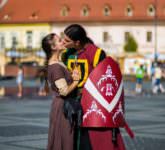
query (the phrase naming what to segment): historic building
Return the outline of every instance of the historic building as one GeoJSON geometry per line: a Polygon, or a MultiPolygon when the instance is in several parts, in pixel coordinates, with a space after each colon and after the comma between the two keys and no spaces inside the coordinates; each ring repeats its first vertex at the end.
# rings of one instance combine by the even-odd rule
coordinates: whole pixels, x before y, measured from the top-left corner
{"type": "Polygon", "coordinates": [[[40,41],[44,35],[50,32],[55,32],[58,34],[63,35],[63,31],[66,26],[72,23],[79,23],[83,25],[86,29],[89,36],[97,44],[104,49],[105,49],[108,54],[118,57],[122,57],[124,52],[123,48],[128,37],[131,33],[138,45],[137,54],[143,56],[151,54],[161,54],[165,53],[165,43],[164,39],[165,33],[165,0],[147,0],[143,1],[135,0],[92,0],[88,1],[84,0],[18,0],[0,0],[0,51],[3,51],[5,49],[9,49],[14,46],[21,49],[27,48],[28,49],[33,49],[40,48],[40,41]]]}

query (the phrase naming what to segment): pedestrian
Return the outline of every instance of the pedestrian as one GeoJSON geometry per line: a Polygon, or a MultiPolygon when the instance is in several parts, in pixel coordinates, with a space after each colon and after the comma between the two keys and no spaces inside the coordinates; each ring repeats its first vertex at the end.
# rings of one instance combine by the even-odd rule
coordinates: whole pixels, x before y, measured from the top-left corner
{"type": "Polygon", "coordinates": [[[136,72],[139,67],[138,61],[136,59],[134,62],[134,66],[133,69],[134,67],[133,71],[134,69],[133,73],[136,74],[136,72]]]}
{"type": "Polygon", "coordinates": [[[161,82],[161,78],[163,77],[163,73],[161,69],[159,62],[156,66],[155,71],[154,77],[155,81],[153,88],[153,91],[151,91],[155,94],[157,94],[160,89],[160,92],[164,93],[165,91],[165,90],[161,82]]]}
{"type": "Polygon", "coordinates": [[[45,79],[47,78],[47,74],[45,68],[42,68],[39,72],[39,78],[40,82],[38,94],[40,96],[46,96],[47,94],[46,90],[45,89],[45,84],[46,80],[45,79]]]}
{"type": "MultiPolygon", "coordinates": [[[[90,38],[88,38],[85,30],[81,25],[77,24],[72,24],[65,28],[64,33],[64,40],[63,38],[64,45],[67,49],[65,53],[63,55],[63,59],[67,65],[69,70],[71,70],[73,65],[76,61],[80,66],[81,74],[81,78],[78,87],[78,93],[77,93],[81,98],[82,94],[82,89],[89,75],[92,71],[106,56],[105,52],[100,48],[96,46],[90,38]]],[[[125,148],[120,132],[119,128],[116,128],[117,134],[117,141],[118,145],[116,148],[112,140],[112,128],[105,128],[104,126],[100,128],[89,128],[83,127],[79,130],[77,134],[80,139],[78,137],[77,146],[77,150],[107,150],[111,149],[112,150],[124,150],[125,148]],[[80,141],[80,146],[79,144],[80,141]]]]}
{"type": "Polygon", "coordinates": [[[18,69],[16,80],[17,85],[18,89],[17,95],[20,99],[23,95],[23,86],[24,74],[23,67],[24,66],[20,65],[19,64],[18,69]]]}
{"type": "Polygon", "coordinates": [[[50,119],[48,137],[48,143],[47,150],[73,150],[73,140],[74,130],[72,130],[71,126],[68,119],[64,117],[63,107],[65,99],[66,100],[73,95],[74,95],[74,90],[78,84],[80,76],[78,70],[74,69],[72,74],[70,73],[62,62],[60,57],[63,49],[62,43],[60,37],[53,33],[49,34],[43,38],[42,43],[42,47],[46,55],[47,72],[48,72],[47,80],[49,81],[51,88],[54,94],[54,98],[52,104],[51,103],[50,119]]]}
{"type": "Polygon", "coordinates": [[[143,68],[143,67],[142,63],[136,71],[136,88],[135,89],[136,93],[141,93],[142,92],[142,88],[143,80],[145,72],[143,68]]]}
{"type": "Polygon", "coordinates": [[[151,64],[151,71],[150,69],[151,72],[150,73],[151,83],[152,87],[151,85],[152,89],[153,89],[155,81],[154,75],[155,73],[155,63],[153,61],[151,64]]]}

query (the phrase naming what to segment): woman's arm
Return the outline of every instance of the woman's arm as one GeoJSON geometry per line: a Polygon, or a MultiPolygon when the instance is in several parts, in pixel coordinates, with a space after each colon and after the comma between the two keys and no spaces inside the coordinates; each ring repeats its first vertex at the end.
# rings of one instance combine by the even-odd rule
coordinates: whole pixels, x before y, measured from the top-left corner
{"type": "Polygon", "coordinates": [[[65,79],[66,78],[62,78],[55,81],[55,84],[56,86],[59,90],[60,95],[66,96],[67,95],[76,88],[79,82],[80,78],[80,73],[78,69],[76,68],[75,68],[72,73],[73,82],[69,85],[67,83],[65,79]]]}
{"type": "Polygon", "coordinates": [[[71,82],[73,83],[69,85],[68,86],[66,81],[65,78],[62,78],[56,81],[55,82],[56,87],[60,90],[59,91],[60,95],[65,96],[67,95],[77,87],[79,81],[78,80],[71,82]]]}

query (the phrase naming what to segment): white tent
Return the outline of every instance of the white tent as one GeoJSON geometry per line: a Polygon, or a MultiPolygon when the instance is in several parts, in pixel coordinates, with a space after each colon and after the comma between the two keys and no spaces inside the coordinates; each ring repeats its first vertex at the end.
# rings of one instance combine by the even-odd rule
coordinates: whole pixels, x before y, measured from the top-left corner
{"type": "Polygon", "coordinates": [[[44,50],[39,50],[41,51],[37,51],[36,54],[38,57],[42,57],[45,58],[46,56],[46,54],[42,51],[44,50]]]}
{"type": "Polygon", "coordinates": [[[13,58],[15,57],[16,58],[26,57],[28,55],[17,51],[11,51],[13,50],[6,52],[6,56],[13,58]]]}

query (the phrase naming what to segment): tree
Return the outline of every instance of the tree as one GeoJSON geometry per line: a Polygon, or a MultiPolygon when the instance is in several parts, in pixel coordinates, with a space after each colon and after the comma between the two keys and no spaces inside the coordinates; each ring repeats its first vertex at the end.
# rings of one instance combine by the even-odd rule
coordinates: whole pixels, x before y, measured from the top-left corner
{"type": "Polygon", "coordinates": [[[128,34],[128,36],[126,42],[124,46],[124,50],[127,52],[136,52],[138,47],[137,43],[134,38],[131,34],[128,34]]]}

